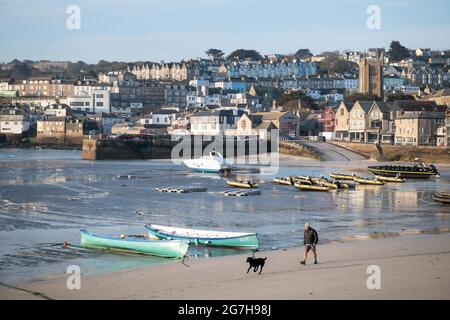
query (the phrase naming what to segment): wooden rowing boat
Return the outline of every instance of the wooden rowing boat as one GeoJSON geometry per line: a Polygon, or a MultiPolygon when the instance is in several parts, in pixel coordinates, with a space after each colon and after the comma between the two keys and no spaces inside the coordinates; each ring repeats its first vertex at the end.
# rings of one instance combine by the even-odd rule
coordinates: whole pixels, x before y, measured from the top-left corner
{"type": "Polygon", "coordinates": [[[186,240],[191,244],[211,246],[229,247],[233,247],[247,249],[258,249],[258,239],[256,233],[248,233],[225,231],[220,231],[206,230],[182,228],[154,225],[145,225],[150,237],[161,239],[186,240]]]}
{"type": "Polygon", "coordinates": [[[82,229],[80,230],[81,238],[81,246],[88,248],[105,249],[152,255],[157,256],[171,258],[181,258],[186,254],[188,247],[188,241],[172,240],[156,240],[145,238],[139,238],[128,236],[106,236],[88,232],[87,230],[82,229]]]}

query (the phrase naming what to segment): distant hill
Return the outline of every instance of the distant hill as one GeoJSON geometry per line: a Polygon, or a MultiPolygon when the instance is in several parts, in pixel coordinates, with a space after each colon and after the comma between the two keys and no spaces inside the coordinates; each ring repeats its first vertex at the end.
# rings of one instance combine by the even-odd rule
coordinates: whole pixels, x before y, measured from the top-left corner
{"type": "Polygon", "coordinates": [[[101,60],[96,64],[88,64],[82,61],[67,63],[66,68],[49,68],[45,70],[35,68],[39,62],[27,60],[21,61],[16,59],[8,63],[0,64],[0,79],[22,80],[29,77],[42,76],[54,76],[73,79],[85,76],[91,76],[95,77],[98,73],[103,72],[114,71],[126,69],[129,63],[125,62],[120,62],[114,61],[112,62],[101,60]]]}

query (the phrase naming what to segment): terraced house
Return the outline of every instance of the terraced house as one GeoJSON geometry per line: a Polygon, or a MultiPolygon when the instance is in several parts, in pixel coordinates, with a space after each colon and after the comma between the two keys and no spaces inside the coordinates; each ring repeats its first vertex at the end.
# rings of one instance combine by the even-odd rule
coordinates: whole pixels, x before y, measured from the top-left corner
{"type": "Polygon", "coordinates": [[[338,140],[348,141],[349,139],[349,131],[350,125],[349,127],[350,121],[349,113],[350,111],[352,106],[343,102],[342,102],[336,110],[335,113],[335,124],[334,128],[335,134],[335,139],[338,140]]]}
{"type": "Polygon", "coordinates": [[[368,101],[356,101],[350,110],[343,102],[336,111],[335,116],[335,139],[357,142],[407,145],[430,146],[445,145],[446,139],[447,129],[445,125],[445,114],[447,107],[438,105],[433,101],[416,101],[399,100],[392,102],[368,101]]]}
{"type": "Polygon", "coordinates": [[[368,139],[368,134],[367,129],[369,126],[369,120],[368,113],[372,106],[373,102],[371,101],[356,101],[351,109],[349,113],[349,140],[359,142],[367,142],[369,138],[368,139]]]}

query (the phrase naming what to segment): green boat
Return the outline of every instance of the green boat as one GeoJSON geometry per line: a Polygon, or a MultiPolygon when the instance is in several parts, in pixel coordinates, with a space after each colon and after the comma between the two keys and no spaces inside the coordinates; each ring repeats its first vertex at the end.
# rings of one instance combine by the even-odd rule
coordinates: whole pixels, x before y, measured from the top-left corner
{"type": "Polygon", "coordinates": [[[155,240],[142,237],[142,238],[120,235],[122,236],[108,236],[100,235],[88,232],[87,230],[82,229],[80,230],[81,236],[81,245],[86,248],[103,249],[107,249],[117,251],[121,251],[151,255],[170,258],[181,258],[185,256],[188,248],[188,241],[172,240],[155,240]]]}
{"type": "Polygon", "coordinates": [[[258,239],[256,233],[247,233],[223,231],[203,230],[183,228],[171,227],[156,225],[145,225],[150,238],[161,239],[186,240],[191,244],[224,247],[233,247],[245,249],[258,249],[258,239]]]}

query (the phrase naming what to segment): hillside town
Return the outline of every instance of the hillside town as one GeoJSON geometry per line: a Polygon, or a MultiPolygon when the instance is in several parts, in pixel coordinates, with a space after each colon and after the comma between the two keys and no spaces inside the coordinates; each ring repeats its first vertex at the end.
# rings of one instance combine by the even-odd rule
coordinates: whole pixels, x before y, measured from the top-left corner
{"type": "Polygon", "coordinates": [[[315,56],[307,49],[300,49],[294,54],[273,54],[261,56],[257,51],[238,49],[226,56],[220,49],[209,49],[206,53],[209,57],[176,62],[144,62],[109,64],[99,72],[76,69],[77,64],[66,61],[15,61],[1,64],[0,99],[0,143],[7,144],[13,137],[36,143],[47,143],[80,145],[86,136],[102,136],[120,138],[143,138],[148,135],[266,136],[271,130],[278,129],[281,139],[293,140],[302,138],[399,145],[448,147],[450,142],[450,51],[433,51],[428,48],[407,49],[393,40],[389,49],[375,48],[364,51],[326,52],[315,56]]]}

